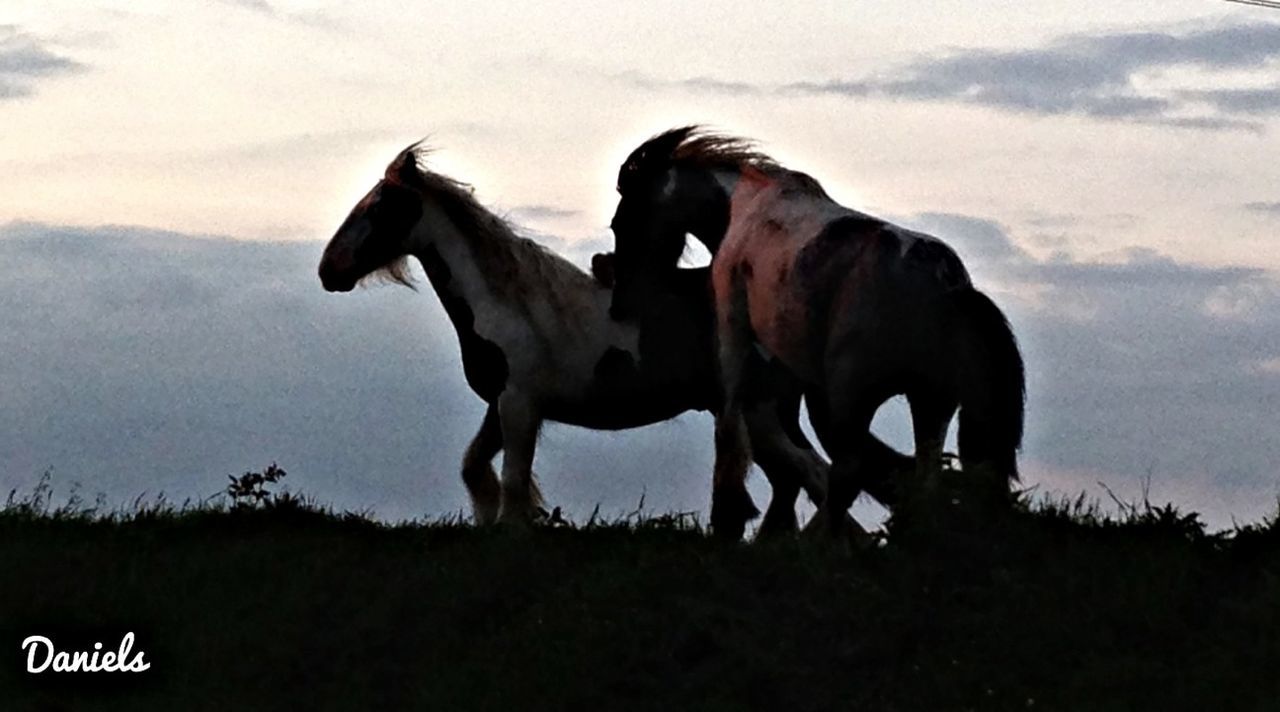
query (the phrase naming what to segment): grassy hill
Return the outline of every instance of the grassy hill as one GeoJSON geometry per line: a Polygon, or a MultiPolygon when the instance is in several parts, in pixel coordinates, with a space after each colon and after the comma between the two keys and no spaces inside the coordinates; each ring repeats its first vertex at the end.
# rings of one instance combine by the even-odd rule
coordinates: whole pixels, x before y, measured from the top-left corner
{"type": "Polygon", "coordinates": [[[265,496],[256,506],[187,508],[141,507],[129,514],[101,515],[90,509],[52,509],[38,498],[10,502],[0,515],[0,706],[4,709],[198,710],[203,709],[788,710],[1280,710],[1280,524],[1273,522],[1208,535],[1194,516],[1140,505],[1110,519],[1081,503],[1039,504],[996,522],[954,522],[926,533],[891,528],[887,545],[854,553],[805,541],[734,545],[719,543],[678,517],[531,531],[478,530],[455,523],[387,525],[319,510],[295,498],[265,496]],[[112,648],[131,630],[152,668],[145,673],[27,674],[20,642],[30,634],[48,635],[62,649],[112,648]]]}

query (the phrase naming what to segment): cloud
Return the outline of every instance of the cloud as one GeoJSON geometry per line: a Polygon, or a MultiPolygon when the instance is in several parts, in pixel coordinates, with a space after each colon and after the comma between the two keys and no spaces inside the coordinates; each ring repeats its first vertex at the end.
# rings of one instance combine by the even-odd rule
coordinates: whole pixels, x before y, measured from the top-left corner
{"type": "Polygon", "coordinates": [[[962,236],[964,256],[969,260],[987,261],[1028,260],[1027,254],[1008,236],[1006,228],[996,221],[964,215],[949,213],[925,212],[909,218],[911,226],[932,234],[962,236]]]}
{"type": "Polygon", "coordinates": [[[1132,213],[1119,212],[1106,214],[1086,215],[1075,213],[1051,212],[1035,212],[1025,222],[1032,227],[1043,229],[1082,229],[1092,225],[1100,229],[1115,230],[1126,230],[1132,228],[1140,223],[1139,217],[1132,213]]]}
{"type": "MultiPolygon", "coordinates": [[[[388,518],[459,511],[467,506],[457,466],[484,410],[462,378],[456,338],[431,290],[375,288],[342,295],[324,294],[313,273],[322,245],[245,242],[125,227],[69,228],[37,224],[0,225],[0,328],[9,347],[0,375],[0,489],[27,486],[48,466],[63,486],[79,480],[87,493],[105,492],[113,503],[161,489],[176,497],[206,496],[222,488],[226,476],[277,461],[290,471],[291,484],[340,507],[368,507],[388,518]]],[[[1047,480],[1079,492],[1101,478],[1119,492],[1138,492],[1150,473],[1155,494],[1207,512],[1217,525],[1262,516],[1274,500],[1280,429],[1273,416],[1280,404],[1280,294],[1273,275],[1259,270],[1191,265],[1148,250],[1128,249],[1105,261],[1033,258],[997,221],[932,212],[905,221],[948,240],[1010,316],[1029,365],[1028,436],[1023,458],[1029,483],[1040,482],[1038,472],[1076,474],[1047,480]]],[[[710,418],[688,413],[675,421],[616,434],[549,425],[540,442],[536,468],[552,502],[583,518],[598,501],[606,512],[632,509],[643,492],[650,508],[706,511],[711,461],[710,418]]],[[[879,433],[909,450],[909,420],[878,417],[879,433]]],[[[761,501],[768,493],[758,476],[753,484],[761,501]]],[[[608,249],[607,240],[578,250],[608,249]]]]}
{"type": "Polygon", "coordinates": [[[218,0],[224,4],[231,5],[252,11],[272,16],[277,16],[277,11],[270,3],[265,0],[218,0]]]}
{"type": "Polygon", "coordinates": [[[1257,201],[1243,204],[1247,210],[1271,215],[1280,216],[1280,201],[1271,202],[1263,201],[1257,201]]]}
{"type": "Polygon", "coordinates": [[[0,25],[0,100],[27,97],[34,92],[32,82],[36,79],[77,72],[84,69],[84,65],[56,54],[44,46],[40,41],[13,25],[0,25]]]}
{"type": "Polygon", "coordinates": [[[1271,87],[1254,89],[1224,89],[1189,91],[1182,92],[1181,95],[1192,100],[1206,102],[1225,112],[1264,115],[1273,113],[1280,108],[1280,85],[1271,87]]]}
{"type": "Polygon", "coordinates": [[[298,12],[283,12],[270,2],[266,0],[217,0],[224,4],[234,6],[272,19],[332,32],[343,31],[341,23],[337,22],[332,15],[322,9],[298,12]]]}
{"type": "Polygon", "coordinates": [[[1182,262],[1148,249],[1130,248],[1105,261],[1083,261],[1064,255],[1040,261],[1023,252],[997,223],[965,216],[934,214],[909,219],[912,226],[927,227],[955,246],[972,270],[980,287],[996,295],[1019,335],[1029,366],[1028,438],[1025,457],[1051,471],[1089,472],[1126,492],[1140,492],[1142,479],[1150,474],[1158,497],[1215,495],[1193,506],[1206,509],[1217,522],[1226,522],[1232,513],[1247,518],[1263,515],[1277,493],[1274,464],[1280,456],[1280,426],[1269,413],[1280,405],[1280,374],[1274,369],[1280,346],[1280,282],[1268,271],[1241,267],[1212,267],[1182,262]]]}
{"type": "Polygon", "coordinates": [[[1080,116],[1097,119],[1152,124],[1191,129],[1261,131],[1263,119],[1280,105],[1280,88],[1182,90],[1162,93],[1145,87],[1144,78],[1183,65],[1212,71],[1256,69],[1280,60],[1280,23],[1232,24],[1188,32],[1125,32],[1061,37],[1040,47],[1007,50],[967,49],[936,57],[922,57],[871,76],[807,80],[771,85],[704,77],[664,80],[633,72],[613,76],[641,89],[667,88],[732,94],[825,95],[854,98],[877,97],[903,100],[964,103],[1041,116],[1080,116]],[[1205,114],[1205,105],[1217,113],[1205,114]]]}
{"type": "MultiPolygon", "coordinates": [[[[177,498],[208,496],[225,486],[226,476],[277,461],[291,473],[288,483],[339,507],[370,508],[385,518],[446,514],[469,506],[458,472],[461,458],[484,413],[483,403],[465,386],[456,337],[432,291],[381,287],[336,295],[323,292],[314,273],[323,245],[248,242],[127,227],[77,228],[18,223],[0,227],[0,333],[6,334],[6,356],[0,368],[0,490],[27,487],[47,467],[63,489],[78,480],[86,493],[105,492],[113,504],[162,490],[177,498]]],[[[544,430],[536,466],[550,501],[585,519],[597,502],[605,513],[629,511],[646,491],[650,507],[703,510],[710,490],[710,433],[708,416],[692,414],[673,422],[617,434],[551,425],[544,430]]]]}
{"type": "Polygon", "coordinates": [[[770,92],[770,87],[739,81],[731,81],[702,76],[671,80],[657,78],[637,71],[632,70],[612,74],[610,78],[640,89],[652,90],[661,89],[679,89],[697,92],[710,92],[737,95],[756,95],[770,92]]]}
{"type": "Polygon", "coordinates": [[[538,204],[516,206],[510,210],[511,216],[518,220],[551,221],[575,218],[583,213],[579,210],[562,208],[555,206],[538,204]]]}
{"type": "Polygon", "coordinates": [[[920,59],[889,71],[885,76],[849,82],[797,83],[787,88],[808,93],[886,96],[896,98],[955,101],[1041,115],[1073,115],[1211,129],[1257,127],[1256,122],[1228,117],[1184,115],[1190,107],[1185,99],[1209,101],[1222,111],[1255,113],[1258,107],[1243,96],[1225,92],[1182,92],[1174,96],[1162,96],[1140,88],[1138,80],[1143,73],[1180,66],[1220,69],[1256,68],[1280,57],[1280,24],[1262,23],[1213,28],[1185,33],[1138,32],[1067,36],[1038,48],[1010,50],[964,50],[944,57],[920,59]]]}

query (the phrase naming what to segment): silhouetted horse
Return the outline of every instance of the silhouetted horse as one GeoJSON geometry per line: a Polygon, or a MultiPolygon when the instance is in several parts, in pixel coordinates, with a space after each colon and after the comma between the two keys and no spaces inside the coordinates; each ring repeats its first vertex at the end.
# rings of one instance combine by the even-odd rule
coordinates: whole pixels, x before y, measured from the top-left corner
{"type": "Polygon", "coordinates": [[[943,242],[839,205],[808,175],[786,169],[742,140],[686,126],[657,135],[634,150],[620,169],[617,187],[621,197],[614,219],[618,277],[612,312],[617,318],[642,307],[650,297],[647,285],[674,269],[689,232],[710,249],[724,405],[717,419],[713,526],[739,527],[749,456],[740,418],[745,365],[753,352],[762,351],[803,382],[812,423],[833,461],[824,513],[835,532],[867,476],[868,428],[879,405],[896,394],[907,396],[912,416],[919,481],[925,495],[936,489],[946,428],[960,407],[959,450],[964,471],[989,470],[997,495],[1007,498],[1022,434],[1025,394],[1023,361],[1005,317],[989,298],[974,289],[960,258],[943,242]]]}
{"type": "MultiPolygon", "coordinates": [[[[406,258],[418,258],[458,334],[465,376],[472,390],[490,405],[464,459],[462,472],[478,523],[532,519],[540,499],[531,469],[538,431],[544,419],[599,429],[621,429],[656,423],[691,409],[715,409],[719,401],[714,365],[713,322],[706,270],[672,272],[654,291],[633,322],[619,323],[608,316],[611,291],[567,261],[514,232],[510,225],[481,206],[467,186],[420,166],[423,151],[416,143],[399,154],[330,240],[319,266],[319,277],[328,291],[348,291],[371,273],[408,285],[406,258]],[[490,463],[500,449],[504,454],[500,483],[490,463]]],[[[798,428],[799,391],[793,387],[777,399],[771,391],[745,401],[747,430],[775,494],[761,532],[795,529],[795,500],[802,486],[816,503],[824,499],[827,466],[798,428]]],[[[877,442],[881,469],[911,462],[877,442]]]]}

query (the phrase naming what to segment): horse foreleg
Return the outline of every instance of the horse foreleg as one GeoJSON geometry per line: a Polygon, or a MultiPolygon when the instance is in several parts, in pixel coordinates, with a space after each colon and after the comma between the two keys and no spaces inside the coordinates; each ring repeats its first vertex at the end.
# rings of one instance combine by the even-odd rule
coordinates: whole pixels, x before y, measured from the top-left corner
{"type": "Polygon", "coordinates": [[[503,459],[498,522],[527,524],[533,521],[541,504],[541,495],[533,479],[532,466],[538,432],[542,421],[530,399],[518,391],[507,389],[498,398],[498,409],[503,447],[503,459]]]}
{"type": "Polygon", "coordinates": [[[758,537],[765,538],[794,532],[797,528],[795,506],[801,487],[818,485],[825,494],[825,465],[811,449],[803,450],[794,443],[782,426],[775,401],[761,401],[745,409],[744,414],[753,457],[764,472],[772,489],[771,499],[758,533],[758,537]]]}
{"type": "Polygon", "coordinates": [[[747,522],[760,514],[746,489],[745,481],[750,462],[750,452],[742,415],[736,411],[729,415],[723,413],[717,417],[715,437],[716,456],[711,511],[711,523],[713,532],[719,537],[737,541],[742,538],[747,522]]]}
{"type": "Polygon", "coordinates": [[[500,485],[491,461],[502,448],[503,440],[497,405],[490,404],[479,429],[468,447],[462,463],[462,477],[472,502],[474,518],[477,524],[484,525],[492,524],[497,518],[500,500],[500,485]]]}
{"type": "Polygon", "coordinates": [[[758,516],[759,512],[747,491],[745,482],[751,459],[746,427],[742,412],[741,391],[751,344],[751,338],[745,301],[739,288],[737,297],[730,300],[729,308],[720,320],[718,331],[720,376],[724,398],[715,423],[715,461],[711,515],[712,530],[717,536],[737,541],[741,539],[748,521],[758,516]]]}

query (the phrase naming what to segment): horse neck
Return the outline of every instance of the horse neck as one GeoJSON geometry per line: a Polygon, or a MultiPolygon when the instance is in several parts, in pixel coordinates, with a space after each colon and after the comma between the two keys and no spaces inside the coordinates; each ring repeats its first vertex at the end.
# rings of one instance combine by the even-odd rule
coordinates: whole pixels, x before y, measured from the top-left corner
{"type": "Polygon", "coordinates": [[[424,196],[423,215],[413,231],[408,251],[420,261],[434,289],[448,308],[450,300],[464,299],[473,310],[487,302],[504,301],[503,296],[511,291],[499,288],[504,280],[519,280],[516,270],[519,264],[513,253],[518,239],[500,218],[481,207],[468,196],[447,194],[442,190],[441,194],[424,196]]]}
{"type": "Polygon", "coordinates": [[[688,203],[686,214],[697,216],[689,226],[689,232],[705,246],[711,254],[715,254],[724,238],[729,224],[731,205],[744,181],[744,176],[740,171],[727,168],[713,168],[694,174],[686,183],[686,199],[688,203]]]}

